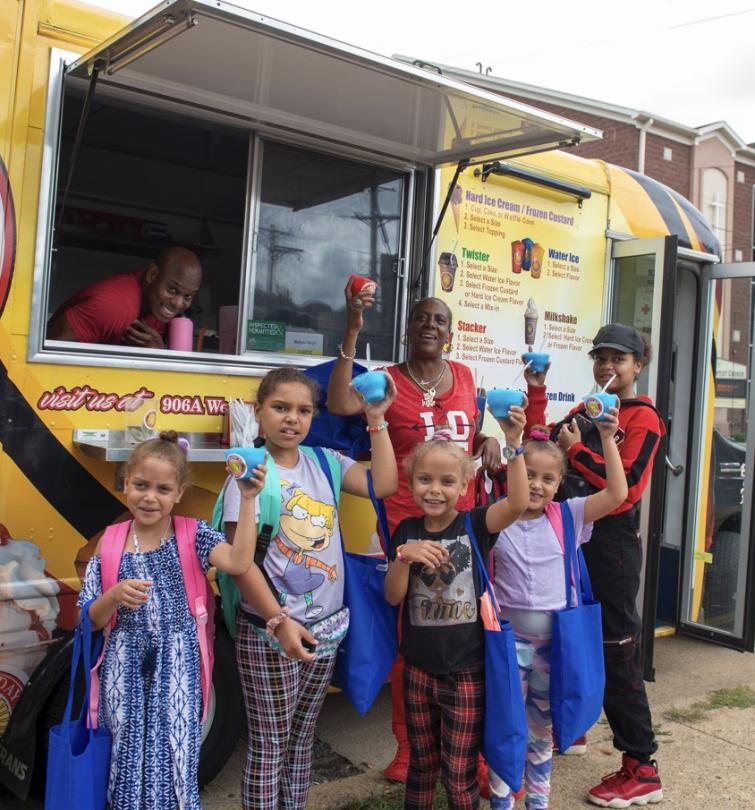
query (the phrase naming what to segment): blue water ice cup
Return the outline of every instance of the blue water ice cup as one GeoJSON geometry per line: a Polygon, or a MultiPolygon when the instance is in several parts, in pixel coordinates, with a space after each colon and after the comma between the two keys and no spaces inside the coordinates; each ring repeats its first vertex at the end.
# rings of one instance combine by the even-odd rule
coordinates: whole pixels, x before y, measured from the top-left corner
{"type": "Polygon", "coordinates": [[[488,405],[493,415],[497,419],[506,419],[509,415],[509,410],[511,406],[523,406],[525,401],[525,395],[523,391],[512,389],[498,389],[494,388],[487,391],[487,399],[488,405]]]}
{"type": "Polygon", "coordinates": [[[619,399],[617,395],[602,391],[591,394],[583,398],[585,406],[585,413],[594,422],[605,420],[609,408],[617,408],[619,399]]]}
{"type": "Polygon", "coordinates": [[[226,466],[229,472],[235,479],[240,480],[252,478],[254,467],[264,464],[267,449],[263,447],[256,448],[242,447],[234,447],[225,451],[226,466]]]}
{"type": "Polygon", "coordinates": [[[550,357],[549,353],[543,352],[537,352],[531,351],[523,354],[522,357],[525,363],[529,363],[529,370],[535,373],[541,373],[545,372],[546,368],[550,361],[550,357]]]}
{"type": "Polygon", "coordinates": [[[355,376],[352,380],[352,384],[354,388],[364,399],[369,404],[374,404],[382,401],[386,398],[387,382],[387,378],[385,372],[381,371],[368,371],[355,376]]]}

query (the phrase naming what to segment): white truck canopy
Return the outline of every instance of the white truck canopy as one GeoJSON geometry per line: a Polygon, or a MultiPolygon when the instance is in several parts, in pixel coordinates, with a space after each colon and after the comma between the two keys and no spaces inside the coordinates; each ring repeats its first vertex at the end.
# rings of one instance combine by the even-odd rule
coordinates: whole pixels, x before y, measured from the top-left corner
{"type": "Polygon", "coordinates": [[[596,130],[476,88],[436,73],[381,56],[218,0],[167,0],[85,55],[68,68],[69,81],[87,80],[95,65],[98,69],[98,91],[111,96],[138,93],[145,105],[193,107],[197,116],[219,116],[237,120],[239,124],[296,132],[414,164],[433,166],[489,155],[503,158],[572,145],[602,137],[596,130]]]}

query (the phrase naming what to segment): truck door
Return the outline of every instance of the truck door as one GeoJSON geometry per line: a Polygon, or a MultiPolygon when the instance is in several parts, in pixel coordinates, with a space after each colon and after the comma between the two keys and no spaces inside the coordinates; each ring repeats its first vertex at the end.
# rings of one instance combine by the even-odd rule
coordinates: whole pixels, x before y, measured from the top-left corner
{"type": "Polygon", "coordinates": [[[664,531],[666,504],[683,499],[684,486],[680,476],[670,476],[670,467],[683,471],[687,465],[680,459],[671,460],[667,454],[672,435],[677,431],[681,436],[686,428],[675,424],[673,407],[677,392],[674,382],[675,341],[674,336],[674,318],[678,287],[685,286],[686,278],[677,279],[677,238],[670,236],[614,242],[612,248],[612,287],[609,306],[609,320],[632,325],[650,338],[653,348],[653,357],[640,376],[637,386],[638,393],[649,395],[666,422],[670,437],[655,458],[651,483],[642,500],[640,514],[640,530],[644,545],[644,569],[638,607],[643,618],[643,654],[645,679],[654,680],[653,647],[655,632],[659,567],[664,531]]]}
{"type": "Polygon", "coordinates": [[[755,448],[754,399],[752,395],[753,345],[755,322],[755,262],[704,266],[701,276],[702,295],[697,346],[697,395],[701,406],[696,416],[691,445],[691,486],[681,574],[680,603],[680,632],[744,651],[753,651],[755,571],[753,519],[753,482],[751,473],[755,448]]]}

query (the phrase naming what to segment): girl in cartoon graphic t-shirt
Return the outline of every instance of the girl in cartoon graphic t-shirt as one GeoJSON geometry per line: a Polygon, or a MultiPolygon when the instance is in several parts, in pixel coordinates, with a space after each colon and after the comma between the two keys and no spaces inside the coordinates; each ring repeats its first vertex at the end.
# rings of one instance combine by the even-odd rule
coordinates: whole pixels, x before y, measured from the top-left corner
{"type": "MultiPolygon", "coordinates": [[[[348,629],[349,615],[343,604],[343,549],[334,492],[318,462],[298,449],[308,433],[318,397],[317,384],[296,368],[282,367],[267,374],[258,388],[255,411],[265,438],[265,448],[275,462],[281,483],[280,528],[270,543],[261,566],[253,565],[248,574],[236,579],[242,596],[236,635],[237,658],[247,714],[249,747],[242,782],[242,803],[245,810],[284,807],[293,810],[304,808],[309,788],[314,728],[334,670],[338,644],[348,629]]],[[[398,482],[395,458],[383,415],[395,397],[395,387],[389,383],[385,401],[364,407],[371,443],[375,494],[381,498],[394,492],[398,482]]],[[[341,472],[341,490],[368,498],[367,468],[335,453],[341,472]]],[[[237,488],[234,482],[225,489],[223,517],[227,536],[232,541],[237,517],[237,488]]]]}

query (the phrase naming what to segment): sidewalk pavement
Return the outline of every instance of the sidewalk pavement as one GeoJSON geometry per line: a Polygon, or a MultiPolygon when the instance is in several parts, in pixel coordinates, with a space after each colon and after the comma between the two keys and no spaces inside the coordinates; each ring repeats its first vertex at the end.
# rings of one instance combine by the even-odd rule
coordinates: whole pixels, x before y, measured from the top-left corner
{"type": "MultiPolygon", "coordinates": [[[[689,810],[702,807],[755,810],[755,707],[688,711],[692,705],[705,700],[714,691],[739,687],[755,688],[755,655],[742,654],[690,638],[678,636],[656,640],[656,681],[647,685],[659,744],[657,757],[664,790],[663,806],[689,810]]],[[[358,800],[366,800],[385,791],[386,783],[379,774],[394,753],[390,725],[390,696],[387,687],[369,714],[362,719],[340,695],[329,695],[318,725],[318,737],[365,772],[357,776],[313,786],[308,804],[310,810],[336,810],[358,800]]],[[[603,720],[590,731],[588,753],[581,757],[555,757],[551,809],[566,810],[588,807],[583,794],[607,773],[617,769],[621,760],[612,747],[610,731],[603,720]]],[[[219,777],[202,794],[204,810],[228,810],[239,807],[239,780],[244,758],[241,746],[219,777]]],[[[724,695],[724,705],[731,696],[724,695]]]]}
{"type": "MultiPolygon", "coordinates": [[[[735,810],[755,810],[755,707],[688,711],[716,691],[748,686],[755,691],[755,655],[739,653],[697,640],[679,636],[656,640],[656,682],[647,685],[659,744],[657,758],[665,792],[661,806],[684,810],[703,808],[735,810]]],[[[359,800],[366,802],[385,792],[387,784],[380,774],[393,755],[393,740],[390,728],[390,695],[387,687],[367,716],[362,719],[341,695],[329,695],[318,724],[318,737],[365,772],[359,775],[313,786],[307,810],[337,810],[359,800]]],[[[620,758],[612,747],[608,728],[603,721],[590,732],[588,752],[584,757],[555,757],[551,810],[577,810],[588,806],[583,794],[605,774],[618,769],[620,758]]],[[[201,794],[203,810],[236,810],[240,807],[239,786],[246,749],[243,740],[221,774],[201,794]]],[[[0,800],[3,810],[40,810],[43,803],[35,799],[23,804],[2,794],[0,800]]],[[[754,703],[750,691],[744,702],[754,703]]]]}

